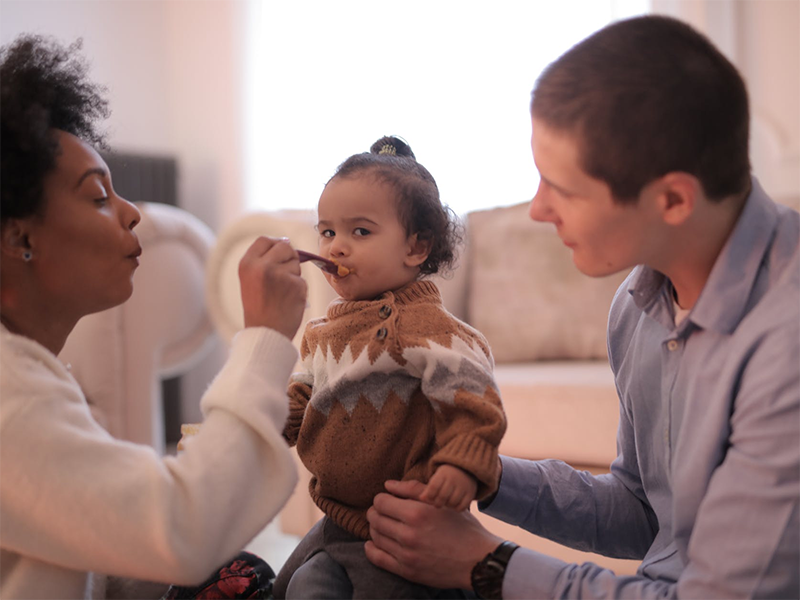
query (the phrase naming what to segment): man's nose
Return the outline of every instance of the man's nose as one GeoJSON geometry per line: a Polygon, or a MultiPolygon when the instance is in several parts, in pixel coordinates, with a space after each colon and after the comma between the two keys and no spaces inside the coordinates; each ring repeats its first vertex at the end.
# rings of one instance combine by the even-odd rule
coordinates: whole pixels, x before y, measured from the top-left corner
{"type": "Polygon", "coordinates": [[[531,201],[529,208],[529,215],[532,220],[540,222],[556,222],[558,218],[553,208],[547,192],[541,182],[536,193],[531,201]]]}

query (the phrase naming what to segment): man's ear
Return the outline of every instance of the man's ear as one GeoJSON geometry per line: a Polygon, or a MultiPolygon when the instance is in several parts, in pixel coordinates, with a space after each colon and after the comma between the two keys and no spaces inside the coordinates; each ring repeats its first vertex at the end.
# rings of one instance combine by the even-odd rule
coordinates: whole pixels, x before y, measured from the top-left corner
{"type": "Polygon", "coordinates": [[[658,208],[665,223],[676,226],[684,223],[693,213],[703,194],[702,187],[699,180],[694,176],[684,172],[677,171],[668,173],[656,180],[654,191],[656,195],[658,208]]]}
{"type": "Polygon", "coordinates": [[[427,259],[432,249],[432,242],[429,238],[421,237],[417,232],[408,237],[408,252],[404,262],[405,266],[412,267],[417,267],[423,264],[427,259]]]}
{"type": "Polygon", "coordinates": [[[10,218],[3,222],[0,228],[0,251],[4,256],[22,259],[26,253],[30,253],[30,246],[27,229],[25,226],[25,222],[19,219],[10,218]]]}

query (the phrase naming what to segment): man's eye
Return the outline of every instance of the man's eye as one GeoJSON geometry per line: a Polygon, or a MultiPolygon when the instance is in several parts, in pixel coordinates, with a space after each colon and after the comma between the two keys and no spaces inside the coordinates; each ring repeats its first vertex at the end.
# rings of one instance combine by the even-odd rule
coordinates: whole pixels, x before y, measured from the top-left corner
{"type": "Polygon", "coordinates": [[[361,227],[359,227],[354,230],[354,234],[357,236],[366,236],[370,234],[370,231],[365,228],[361,227]]]}

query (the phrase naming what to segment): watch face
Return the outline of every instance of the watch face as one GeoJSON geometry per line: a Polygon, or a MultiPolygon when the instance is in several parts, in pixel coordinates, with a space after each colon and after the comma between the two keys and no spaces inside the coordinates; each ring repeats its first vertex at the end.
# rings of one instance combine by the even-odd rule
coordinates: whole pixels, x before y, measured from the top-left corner
{"type": "Polygon", "coordinates": [[[486,575],[489,577],[499,576],[502,577],[505,572],[505,565],[492,558],[493,559],[488,560],[485,566],[486,575]]]}
{"type": "Polygon", "coordinates": [[[502,583],[505,572],[505,565],[497,560],[493,557],[489,556],[476,566],[472,574],[472,583],[474,591],[482,598],[487,599],[501,598],[502,588],[502,583]]]}

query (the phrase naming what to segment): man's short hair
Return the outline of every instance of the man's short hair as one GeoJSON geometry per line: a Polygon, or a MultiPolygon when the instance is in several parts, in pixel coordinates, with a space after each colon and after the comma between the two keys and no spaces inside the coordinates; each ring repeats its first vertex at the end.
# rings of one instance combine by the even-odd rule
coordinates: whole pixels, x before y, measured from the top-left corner
{"type": "Polygon", "coordinates": [[[681,171],[697,176],[709,200],[717,200],[747,191],[750,179],[748,144],[749,132],[749,113],[746,87],[738,71],[707,38],[683,22],[667,17],[650,15],[613,23],[574,46],[546,68],[537,81],[532,93],[531,108],[532,117],[561,132],[574,136],[578,144],[582,168],[587,174],[608,184],[616,202],[635,202],[645,184],[670,172],[681,171]]]}

